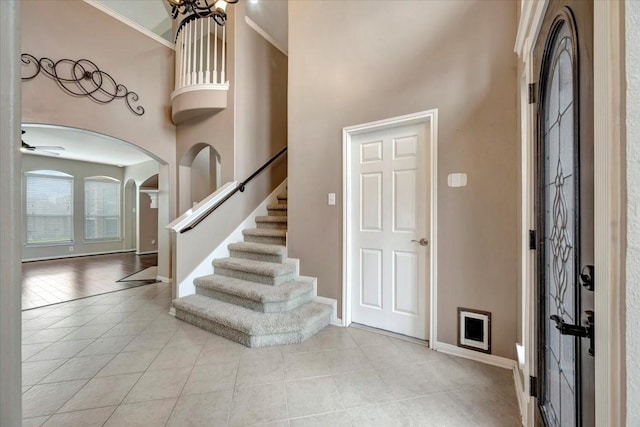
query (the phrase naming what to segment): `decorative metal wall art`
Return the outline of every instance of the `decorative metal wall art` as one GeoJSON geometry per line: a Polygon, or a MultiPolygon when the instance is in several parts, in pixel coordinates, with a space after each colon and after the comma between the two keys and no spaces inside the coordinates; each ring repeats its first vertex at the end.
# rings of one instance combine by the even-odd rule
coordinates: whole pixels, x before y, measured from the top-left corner
{"type": "Polygon", "coordinates": [[[114,78],[107,73],[99,69],[97,65],[88,59],[73,60],[69,59],[63,59],[56,61],[46,57],[38,59],[32,55],[25,53],[20,56],[24,71],[22,81],[28,81],[34,79],[38,74],[42,73],[56,82],[62,90],[73,96],[80,97],[87,97],[100,104],[106,104],[116,99],[123,99],[131,112],[139,116],[143,115],[145,111],[142,106],[131,104],[137,102],[139,98],[138,94],[128,90],[125,85],[117,83],[114,78]]]}

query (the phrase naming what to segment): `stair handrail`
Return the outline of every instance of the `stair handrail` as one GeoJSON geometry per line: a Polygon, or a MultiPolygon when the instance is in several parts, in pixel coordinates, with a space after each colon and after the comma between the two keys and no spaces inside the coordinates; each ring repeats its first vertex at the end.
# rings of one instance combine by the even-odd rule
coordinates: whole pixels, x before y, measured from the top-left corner
{"type": "Polygon", "coordinates": [[[262,172],[287,151],[288,146],[285,146],[265,163],[248,177],[248,178],[238,184],[234,189],[218,202],[201,215],[195,220],[187,226],[181,229],[180,228],[180,233],[184,233],[193,229],[235,194],[239,191],[244,193],[246,185],[262,172]]]}

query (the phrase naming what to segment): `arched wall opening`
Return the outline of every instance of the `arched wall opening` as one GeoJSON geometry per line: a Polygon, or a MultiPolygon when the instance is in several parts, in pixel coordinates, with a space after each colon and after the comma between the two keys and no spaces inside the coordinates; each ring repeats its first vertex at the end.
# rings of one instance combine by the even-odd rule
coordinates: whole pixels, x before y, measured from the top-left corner
{"type": "MultiPolygon", "coordinates": [[[[27,151],[23,157],[23,172],[36,169],[48,169],[59,170],[74,176],[77,187],[75,193],[79,198],[82,194],[81,186],[84,178],[97,175],[108,176],[119,180],[122,184],[121,191],[122,214],[121,238],[107,242],[87,242],[78,231],[71,250],[68,246],[35,247],[24,247],[24,259],[58,258],[95,253],[104,253],[134,250],[138,253],[151,252],[158,252],[158,275],[161,280],[170,279],[170,241],[168,233],[164,228],[171,218],[171,181],[170,164],[159,156],[135,144],[92,130],[38,123],[23,123],[22,128],[26,131],[23,137],[24,142],[37,149],[27,151]],[[154,217],[151,223],[154,228],[151,238],[141,242],[139,234],[140,189],[145,181],[155,175],[154,189],[158,207],[153,209],[154,217]],[[36,148],[44,145],[64,148],[56,151],[56,156],[36,148]],[[145,249],[144,244],[154,245],[145,249]]],[[[75,216],[80,220],[84,213],[79,209],[75,216]]],[[[82,230],[81,226],[77,226],[75,230],[82,230]]]]}
{"type": "Polygon", "coordinates": [[[158,251],[157,241],[158,239],[158,195],[159,191],[158,187],[159,175],[155,174],[143,181],[139,188],[138,201],[138,223],[137,254],[143,254],[154,253],[158,251]]]}
{"type": "Polygon", "coordinates": [[[221,157],[217,150],[212,146],[206,143],[199,143],[194,145],[185,153],[180,161],[179,166],[178,186],[179,188],[179,212],[183,213],[208,196],[219,188],[221,184],[221,157]]]}

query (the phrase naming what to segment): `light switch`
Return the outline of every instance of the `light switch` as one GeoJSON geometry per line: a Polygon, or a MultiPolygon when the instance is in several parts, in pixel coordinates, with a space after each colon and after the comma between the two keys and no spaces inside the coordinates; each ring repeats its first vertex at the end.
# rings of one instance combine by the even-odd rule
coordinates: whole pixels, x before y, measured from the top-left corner
{"type": "Polygon", "coordinates": [[[463,187],[467,185],[467,177],[466,173],[453,173],[448,175],[448,186],[451,187],[463,187]]]}
{"type": "Polygon", "coordinates": [[[335,193],[328,193],[328,205],[335,205],[336,203],[335,193]]]}

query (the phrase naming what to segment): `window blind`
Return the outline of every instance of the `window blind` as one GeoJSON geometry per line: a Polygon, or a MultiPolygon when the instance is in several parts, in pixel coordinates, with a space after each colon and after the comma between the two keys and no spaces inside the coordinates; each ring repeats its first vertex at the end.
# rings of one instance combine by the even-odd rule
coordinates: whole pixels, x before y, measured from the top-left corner
{"type": "Polygon", "coordinates": [[[85,239],[90,240],[113,240],[120,239],[121,235],[120,200],[120,181],[111,178],[103,177],[85,178],[84,190],[85,200],[85,239]]]}
{"type": "Polygon", "coordinates": [[[73,241],[73,177],[57,171],[34,171],[26,174],[26,204],[25,208],[26,238],[27,244],[49,244],[69,242],[73,241]]]}

